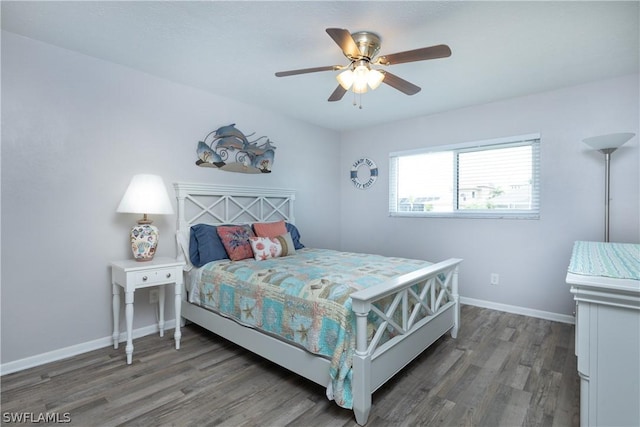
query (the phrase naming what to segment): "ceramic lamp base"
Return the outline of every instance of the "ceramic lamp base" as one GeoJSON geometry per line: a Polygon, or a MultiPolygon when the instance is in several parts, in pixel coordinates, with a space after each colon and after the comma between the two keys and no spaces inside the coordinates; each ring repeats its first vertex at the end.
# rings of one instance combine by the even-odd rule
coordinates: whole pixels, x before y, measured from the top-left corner
{"type": "Polygon", "coordinates": [[[158,242],[158,237],[159,235],[157,227],[150,224],[138,224],[132,228],[130,238],[133,255],[136,261],[148,261],[152,260],[155,254],[158,242]]]}

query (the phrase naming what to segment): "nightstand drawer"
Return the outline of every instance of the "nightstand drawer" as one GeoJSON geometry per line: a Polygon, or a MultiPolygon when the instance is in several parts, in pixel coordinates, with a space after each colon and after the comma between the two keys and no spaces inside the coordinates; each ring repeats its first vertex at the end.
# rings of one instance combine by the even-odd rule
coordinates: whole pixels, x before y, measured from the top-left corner
{"type": "Polygon", "coordinates": [[[136,286],[159,283],[164,283],[176,280],[177,273],[175,268],[166,268],[164,269],[158,269],[136,272],[133,275],[133,285],[136,286]]]}

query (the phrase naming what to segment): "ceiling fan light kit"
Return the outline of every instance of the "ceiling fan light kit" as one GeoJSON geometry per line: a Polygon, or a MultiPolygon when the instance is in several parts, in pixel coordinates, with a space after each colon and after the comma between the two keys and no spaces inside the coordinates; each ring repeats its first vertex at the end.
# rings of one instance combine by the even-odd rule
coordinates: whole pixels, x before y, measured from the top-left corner
{"type": "Polygon", "coordinates": [[[407,95],[413,95],[419,92],[421,88],[397,76],[386,71],[380,71],[371,67],[372,64],[386,66],[396,64],[448,57],[452,54],[449,47],[445,45],[439,45],[427,47],[381,56],[374,60],[380,49],[380,37],[376,34],[365,30],[351,34],[347,29],[329,28],[325,30],[342,50],[344,55],[349,59],[350,64],[345,66],[341,65],[326,66],[279,72],[274,73],[278,77],[282,77],[324,71],[342,71],[336,77],[339,85],[328,99],[329,102],[340,101],[349,89],[355,94],[362,94],[367,92],[369,88],[374,90],[384,83],[407,95]]]}
{"type": "Polygon", "coordinates": [[[353,70],[349,69],[346,70],[337,75],[336,78],[340,85],[346,90],[352,89],[355,94],[367,93],[367,86],[373,90],[379,87],[385,77],[383,73],[375,69],[370,68],[369,64],[357,65],[353,70]]]}

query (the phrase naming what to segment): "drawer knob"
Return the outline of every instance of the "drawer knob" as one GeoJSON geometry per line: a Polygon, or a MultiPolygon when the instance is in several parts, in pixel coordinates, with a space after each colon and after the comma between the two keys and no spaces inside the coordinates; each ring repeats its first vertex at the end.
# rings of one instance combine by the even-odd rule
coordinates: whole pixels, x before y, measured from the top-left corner
{"type": "Polygon", "coordinates": [[[147,281],[148,279],[148,277],[147,276],[143,276],[142,279],[143,281],[147,281]]]}
{"type": "Polygon", "coordinates": [[[166,278],[170,278],[171,277],[171,273],[167,273],[166,276],[166,278]]]}

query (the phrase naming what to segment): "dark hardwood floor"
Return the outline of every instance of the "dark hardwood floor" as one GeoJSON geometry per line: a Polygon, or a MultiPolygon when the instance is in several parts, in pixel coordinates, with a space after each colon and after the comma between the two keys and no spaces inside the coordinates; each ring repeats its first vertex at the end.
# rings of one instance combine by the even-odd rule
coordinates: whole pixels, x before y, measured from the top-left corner
{"type": "MultiPolygon", "coordinates": [[[[35,419],[41,414],[55,414],[59,421],[69,417],[73,426],[203,426],[356,426],[353,413],[326,400],[324,389],[194,325],[184,327],[181,351],[174,350],[171,330],[162,338],[154,335],[135,340],[133,364],[127,366],[123,345],[117,350],[107,348],[1,377],[2,424],[8,423],[8,417],[20,413],[31,413],[35,419]]],[[[462,327],[456,341],[447,334],[374,394],[368,426],[577,426],[579,422],[579,383],[574,352],[574,326],[469,306],[462,306],[462,327]]],[[[55,423],[37,422],[39,426],[55,423]]]]}

